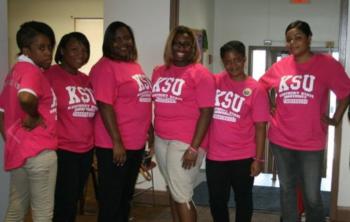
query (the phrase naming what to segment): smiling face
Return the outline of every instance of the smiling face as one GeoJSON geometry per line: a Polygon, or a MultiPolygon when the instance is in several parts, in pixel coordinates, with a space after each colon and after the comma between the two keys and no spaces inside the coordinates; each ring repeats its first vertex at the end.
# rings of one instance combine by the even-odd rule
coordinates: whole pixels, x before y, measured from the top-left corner
{"type": "Polygon", "coordinates": [[[64,48],[62,48],[62,65],[64,69],[71,73],[76,73],[78,69],[82,67],[83,65],[87,63],[89,55],[88,54],[88,49],[81,42],[74,38],[71,38],[68,42],[64,48]]]}
{"type": "Polygon", "coordinates": [[[185,66],[190,64],[194,55],[194,41],[192,37],[187,33],[179,33],[175,35],[172,45],[173,64],[177,66],[185,66]]]}
{"type": "Polygon", "coordinates": [[[29,46],[30,47],[27,47],[23,48],[23,54],[27,56],[38,66],[44,69],[48,69],[51,65],[52,59],[52,54],[53,48],[50,41],[48,37],[42,34],[38,34],[33,40],[29,46]]]}
{"type": "Polygon", "coordinates": [[[132,60],[131,56],[133,52],[134,44],[131,33],[129,31],[126,27],[122,27],[118,29],[115,32],[111,46],[111,53],[113,58],[117,60],[128,61],[132,60]]]}
{"type": "Polygon", "coordinates": [[[245,65],[246,58],[242,55],[241,54],[234,51],[228,51],[223,55],[222,60],[223,64],[225,69],[233,80],[241,80],[245,79],[244,67],[245,65]]]}
{"type": "Polygon", "coordinates": [[[286,46],[290,53],[295,56],[298,57],[302,57],[310,53],[311,36],[308,36],[303,32],[297,28],[291,28],[286,34],[286,46]]]}

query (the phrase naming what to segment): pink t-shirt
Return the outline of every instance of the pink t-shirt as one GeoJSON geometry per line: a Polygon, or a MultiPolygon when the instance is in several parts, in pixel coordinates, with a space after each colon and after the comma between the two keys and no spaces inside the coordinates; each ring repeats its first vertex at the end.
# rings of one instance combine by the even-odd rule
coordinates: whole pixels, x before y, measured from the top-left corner
{"type": "Polygon", "coordinates": [[[80,72],[75,75],[70,74],[58,65],[53,65],[50,69],[45,72],[45,75],[49,81],[57,97],[57,106],[58,120],[57,124],[58,146],[61,150],[62,149],[77,153],[81,153],[86,152],[93,148],[94,144],[93,119],[97,110],[96,102],[94,98],[90,82],[89,77],[80,72]]]}
{"type": "MultiPolygon", "coordinates": [[[[200,114],[199,108],[213,107],[215,99],[215,85],[213,76],[202,64],[192,64],[184,67],[171,66],[168,68],[165,66],[161,66],[155,69],[153,73],[152,80],[153,87],[152,90],[152,97],[155,103],[155,133],[162,138],[172,140],[178,140],[190,144],[194,135],[196,124],[200,114]]],[[[207,146],[207,137],[202,142],[201,147],[206,148],[207,146]]]]}
{"type": "Polygon", "coordinates": [[[274,64],[262,77],[259,81],[265,89],[269,89],[273,88],[276,92],[276,112],[272,119],[269,131],[269,138],[271,142],[290,149],[311,151],[316,150],[321,150],[325,148],[327,131],[328,126],[321,119],[323,115],[327,115],[329,91],[332,90],[340,100],[349,95],[350,89],[350,81],[341,64],[328,55],[320,54],[315,54],[308,62],[301,64],[296,63],[293,56],[289,56],[274,64]]]}
{"type": "MultiPolygon", "coordinates": [[[[123,144],[127,150],[137,150],[143,148],[147,139],[148,131],[151,124],[151,113],[152,109],[151,98],[151,82],[146,76],[138,63],[128,62],[120,62],[111,60],[107,58],[103,57],[93,67],[90,74],[95,97],[99,101],[113,106],[116,114],[116,123],[120,132],[123,144]]],[[[107,131],[104,126],[103,122],[99,113],[97,112],[95,124],[95,145],[99,147],[108,148],[112,148],[112,141],[107,131]]]]}
{"type": "Polygon", "coordinates": [[[5,149],[5,170],[10,170],[20,167],[25,163],[26,159],[35,156],[44,150],[55,150],[57,147],[56,124],[56,104],[57,106],[55,95],[48,82],[39,68],[30,62],[17,62],[7,76],[5,82],[3,90],[0,97],[1,101],[1,108],[4,112],[4,127],[6,136],[5,149]],[[27,115],[20,106],[17,93],[25,91],[34,95],[38,98],[38,110],[43,119],[43,124],[38,126],[30,131],[22,127],[22,119],[27,115]]]}
{"type": "Polygon", "coordinates": [[[207,155],[207,159],[219,161],[237,160],[255,157],[256,153],[255,128],[255,122],[267,122],[269,119],[269,108],[268,99],[266,91],[259,86],[256,80],[250,77],[243,81],[235,81],[231,79],[226,71],[225,71],[215,76],[216,84],[216,97],[213,118],[211,122],[209,137],[209,147],[207,155]]]}

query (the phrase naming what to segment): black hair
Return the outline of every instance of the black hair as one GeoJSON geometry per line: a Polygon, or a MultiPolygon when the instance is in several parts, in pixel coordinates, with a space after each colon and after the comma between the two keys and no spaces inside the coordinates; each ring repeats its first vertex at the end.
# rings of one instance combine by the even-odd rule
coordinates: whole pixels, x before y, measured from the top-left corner
{"type": "Polygon", "coordinates": [[[61,63],[63,58],[62,49],[66,48],[66,47],[68,43],[71,39],[74,39],[83,44],[87,51],[88,55],[86,62],[89,60],[90,54],[90,46],[89,42],[87,38],[83,33],[79,32],[72,32],[63,36],[58,44],[55,56],[55,61],[58,65],[59,64],[61,63]]]}
{"type": "Polygon", "coordinates": [[[232,51],[237,53],[243,56],[244,58],[246,55],[245,50],[245,46],[242,42],[238,41],[230,41],[226,43],[220,48],[220,52],[221,60],[227,52],[232,52],[232,51]]]}
{"type": "Polygon", "coordinates": [[[37,35],[41,34],[47,37],[48,37],[49,41],[53,49],[54,47],[56,42],[54,32],[50,26],[45,23],[36,21],[30,21],[22,24],[16,35],[16,39],[18,48],[19,48],[20,52],[19,54],[23,54],[23,48],[29,48],[32,43],[34,39],[37,35]]]}
{"type": "Polygon", "coordinates": [[[116,31],[121,28],[124,27],[128,30],[131,36],[133,44],[133,48],[132,53],[129,58],[133,61],[137,60],[137,53],[136,44],[133,32],[130,26],[120,21],[114,21],[116,22],[112,22],[107,28],[104,35],[103,46],[102,45],[103,52],[103,56],[107,57],[108,58],[113,59],[113,56],[111,51],[111,47],[113,43],[116,31]]]}
{"type": "Polygon", "coordinates": [[[293,22],[288,25],[286,29],[285,34],[286,35],[288,31],[294,28],[296,28],[304,33],[307,37],[311,37],[312,36],[312,32],[310,27],[308,23],[304,21],[298,20],[297,20],[293,22]]]}

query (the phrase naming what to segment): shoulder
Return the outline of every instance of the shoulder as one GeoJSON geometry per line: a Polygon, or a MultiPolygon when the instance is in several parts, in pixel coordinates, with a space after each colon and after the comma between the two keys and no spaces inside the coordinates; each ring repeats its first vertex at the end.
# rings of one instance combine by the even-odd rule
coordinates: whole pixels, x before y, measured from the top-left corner
{"type": "Polygon", "coordinates": [[[42,73],[41,69],[35,65],[28,62],[17,62],[14,66],[13,70],[17,71],[21,73],[28,73],[33,74],[38,73],[42,73]]]}
{"type": "Polygon", "coordinates": [[[321,53],[319,54],[315,54],[314,56],[316,57],[315,62],[320,63],[318,64],[334,65],[336,66],[341,65],[337,60],[333,58],[330,54],[321,53]]]}

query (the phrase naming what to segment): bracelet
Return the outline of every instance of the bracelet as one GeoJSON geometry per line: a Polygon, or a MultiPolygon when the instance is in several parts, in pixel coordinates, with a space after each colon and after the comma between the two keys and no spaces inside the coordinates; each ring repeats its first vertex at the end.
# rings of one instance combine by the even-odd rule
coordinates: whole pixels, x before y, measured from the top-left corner
{"type": "Polygon", "coordinates": [[[263,159],[253,158],[254,160],[260,163],[264,163],[266,161],[263,159]]]}
{"type": "Polygon", "coordinates": [[[191,151],[189,152],[197,153],[198,151],[198,150],[191,146],[187,148],[191,151]]]}

